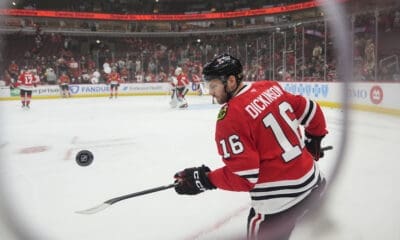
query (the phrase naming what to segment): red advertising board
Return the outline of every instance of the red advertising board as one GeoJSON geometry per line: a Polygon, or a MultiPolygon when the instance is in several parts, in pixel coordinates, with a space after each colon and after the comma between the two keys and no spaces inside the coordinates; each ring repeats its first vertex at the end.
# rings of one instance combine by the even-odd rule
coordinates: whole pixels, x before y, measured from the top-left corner
{"type": "MultiPolygon", "coordinates": [[[[291,4],[283,6],[238,11],[224,12],[205,13],[185,14],[113,14],[103,13],[81,12],[57,11],[34,10],[16,9],[0,9],[0,15],[11,16],[24,16],[31,17],[54,18],[84,19],[93,20],[129,21],[179,21],[202,20],[227,19],[234,18],[258,16],[263,15],[278,14],[295,11],[304,10],[321,6],[326,1],[316,0],[295,4],[291,4]]],[[[349,0],[335,0],[338,2],[345,2],[349,0]]]]}

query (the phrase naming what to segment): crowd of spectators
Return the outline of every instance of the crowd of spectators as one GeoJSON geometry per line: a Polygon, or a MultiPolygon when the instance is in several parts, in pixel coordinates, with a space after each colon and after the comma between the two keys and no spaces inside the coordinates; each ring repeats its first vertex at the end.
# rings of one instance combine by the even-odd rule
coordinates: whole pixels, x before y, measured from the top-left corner
{"type": "MultiPolygon", "coordinates": [[[[68,73],[73,83],[90,83],[105,82],[106,75],[105,68],[114,68],[119,72],[126,82],[167,82],[177,66],[181,66],[191,79],[193,74],[200,75],[203,64],[217,54],[227,52],[237,56],[243,61],[245,78],[248,81],[255,81],[263,79],[273,79],[289,81],[294,79],[294,40],[300,45],[301,39],[297,37],[288,38],[288,42],[293,42],[287,46],[285,51],[282,42],[282,35],[276,34],[274,50],[271,45],[271,33],[265,33],[262,37],[258,34],[236,35],[224,35],[177,38],[137,38],[133,37],[115,38],[94,38],[65,36],[58,34],[40,34],[41,46],[47,47],[37,47],[36,40],[39,36],[25,36],[24,40],[16,40],[21,39],[19,35],[9,36],[7,42],[13,42],[15,49],[6,51],[7,57],[11,62],[6,63],[5,75],[5,79],[15,78],[19,70],[26,66],[30,69],[35,69],[43,84],[56,84],[56,79],[64,72],[68,73]],[[92,76],[100,73],[100,78],[95,81],[92,76]],[[286,58],[287,67],[283,69],[283,58],[286,58]],[[35,42],[29,45],[27,41],[35,42]],[[32,49],[26,49],[30,45],[32,49]]],[[[321,61],[322,55],[313,49],[314,43],[310,38],[305,44],[307,64],[303,67],[298,66],[297,73],[299,79],[302,75],[302,71],[305,77],[311,77],[315,80],[320,80],[322,72],[316,75],[312,62],[321,61]]],[[[297,48],[297,53],[300,57],[301,48],[297,48]]]]}
{"type": "MultiPolygon", "coordinates": [[[[20,70],[26,67],[36,70],[43,84],[57,84],[58,77],[64,72],[68,74],[74,83],[101,83],[106,81],[107,74],[104,70],[109,67],[117,70],[126,82],[167,82],[176,67],[180,66],[190,76],[200,74],[202,65],[216,54],[227,52],[237,56],[244,64],[245,81],[254,81],[265,79],[272,79],[280,81],[334,81],[338,80],[336,73],[335,51],[330,38],[332,34],[324,23],[320,21],[299,26],[289,27],[267,32],[248,34],[231,34],[223,35],[203,34],[176,38],[172,36],[162,37],[83,37],[43,32],[39,24],[32,23],[36,32],[32,35],[15,34],[4,36],[0,45],[5,49],[0,55],[0,69],[3,73],[3,79],[8,84],[16,78],[20,70]]],[[[354,79],[361,81],[382,80],[386,81],[399,80],[399,65],[400,49],[397,44],[400,38],[400,9],[393,9],[386,12],[361,14],[354,18],[354,79]],[[377,46],[376,39],[381,39],[377,46]]]]}
{"type": "Polygon", "coordinates": [[[375,12],[369,12],[359,15],[353,20],[354,32],[354,40],[353,45],[354,52],[353,56],[354,60],[354,75],[356,80],[363,81],[367,80],[368,81],[376,79],[385,81],[396,80],[400,80],[400,68],[398,59],[400,56],[400,48],[398,45],[400,38],[400,8],[377,13],[375,12]]]}

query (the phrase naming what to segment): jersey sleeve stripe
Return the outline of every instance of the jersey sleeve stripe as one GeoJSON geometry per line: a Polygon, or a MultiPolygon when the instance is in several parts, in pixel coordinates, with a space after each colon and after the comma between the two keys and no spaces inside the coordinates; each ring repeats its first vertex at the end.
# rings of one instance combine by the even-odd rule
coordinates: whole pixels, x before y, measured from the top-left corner
{"type": "Polygon", "coordinates": [[[256,169],[253,169],[240,171],[233,172],[237,175],[242,176],[256,174],[258,175],[259,171],[259,170],[257,167],[256,169]]]}
{"type": "Polygon", "coordinates": [[[300,118],[298,119],[301,124],[303,124],[303,120],[306,116],[309,111],[310,105],[310,101],[308,100],[307,99],[305,108],[300,118]]]}
{"type": "Polygon", "coordinates": [[[310,116],[313,111],[315,107],[315,105],[313,101],[309,100],[307,102],[306,109],[304,111],[303,116],[299,119],[302,125],[305,125],[308,120],[309,118],[310,120],[310,116]]]}
{"type": "Polygon", "coordinates": [[[258,179],[258,175],[253,175],[249,176],[242,176],[245,177],[249,182],[253,183],[257,183],[258,179]]]}
{"type": "Polygon", "coordinates": [[[241,177],[250,178],[258,178],[258,174],[250,174],[246,175],[241,175],[241,177]]]}
{"type": "Polygon", "coordinates": [[[233,172],[237,175],[243,178],[245,178],[250,182],[254,184],[257,183],[258,179],[258,177],[259,169],[249,169],[251,170],[247,170],[235,172],[233,172]]]}
{"type": "Polygon", "coordinates": [[[317,110],[317,106],[315,102],[311,101],[313,105],[312,111],[310,113],[304,125],[306,127],[308,126],[311,121],[314,117],[317,110]]]}

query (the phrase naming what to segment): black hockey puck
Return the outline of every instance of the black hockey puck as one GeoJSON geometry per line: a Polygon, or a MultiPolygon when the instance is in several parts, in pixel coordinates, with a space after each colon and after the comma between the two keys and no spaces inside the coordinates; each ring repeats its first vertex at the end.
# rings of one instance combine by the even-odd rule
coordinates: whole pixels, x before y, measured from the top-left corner
{"type": "Polygon", "coordinates": [[[86,166],[90,165],[93,161],[94,157],[92,153],[93,152],[91,152],[87,150],[82,150],[78,152],[75,159],[76,159],[77,164],[81,166],[86,166]]]}

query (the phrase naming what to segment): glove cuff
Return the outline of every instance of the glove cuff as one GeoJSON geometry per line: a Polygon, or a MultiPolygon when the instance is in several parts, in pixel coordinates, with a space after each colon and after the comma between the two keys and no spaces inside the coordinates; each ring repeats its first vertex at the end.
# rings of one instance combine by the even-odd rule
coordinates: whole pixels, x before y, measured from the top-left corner
{"type": "Polygon", "coordinates": [[[325,136],[326,135],[318,136],[312,135],[307,132],[305,132],[305,137],[308,139],[322,140],[325,136]]]}
{"type": "Polygon", "coordinates": [[[208,173],[211,172],[210,168],[204,165],[198,168],[201,169],[201,173],[200,180],[203,184],[205,188],[209,190],[216,189],[216,188],[211,182],[208,177],[208,173]]]}
{"type": "Polygon", "coordinates": [[[326,136],[314,136],[306,132],[305,134],[306,138],[305,141],[305,145],[306,149],[310,152],[313,157],[315,161],[317,161],[324,156],[323,150],[322,152],[321,149],[321,143],[322,139],[326,136]]]}

